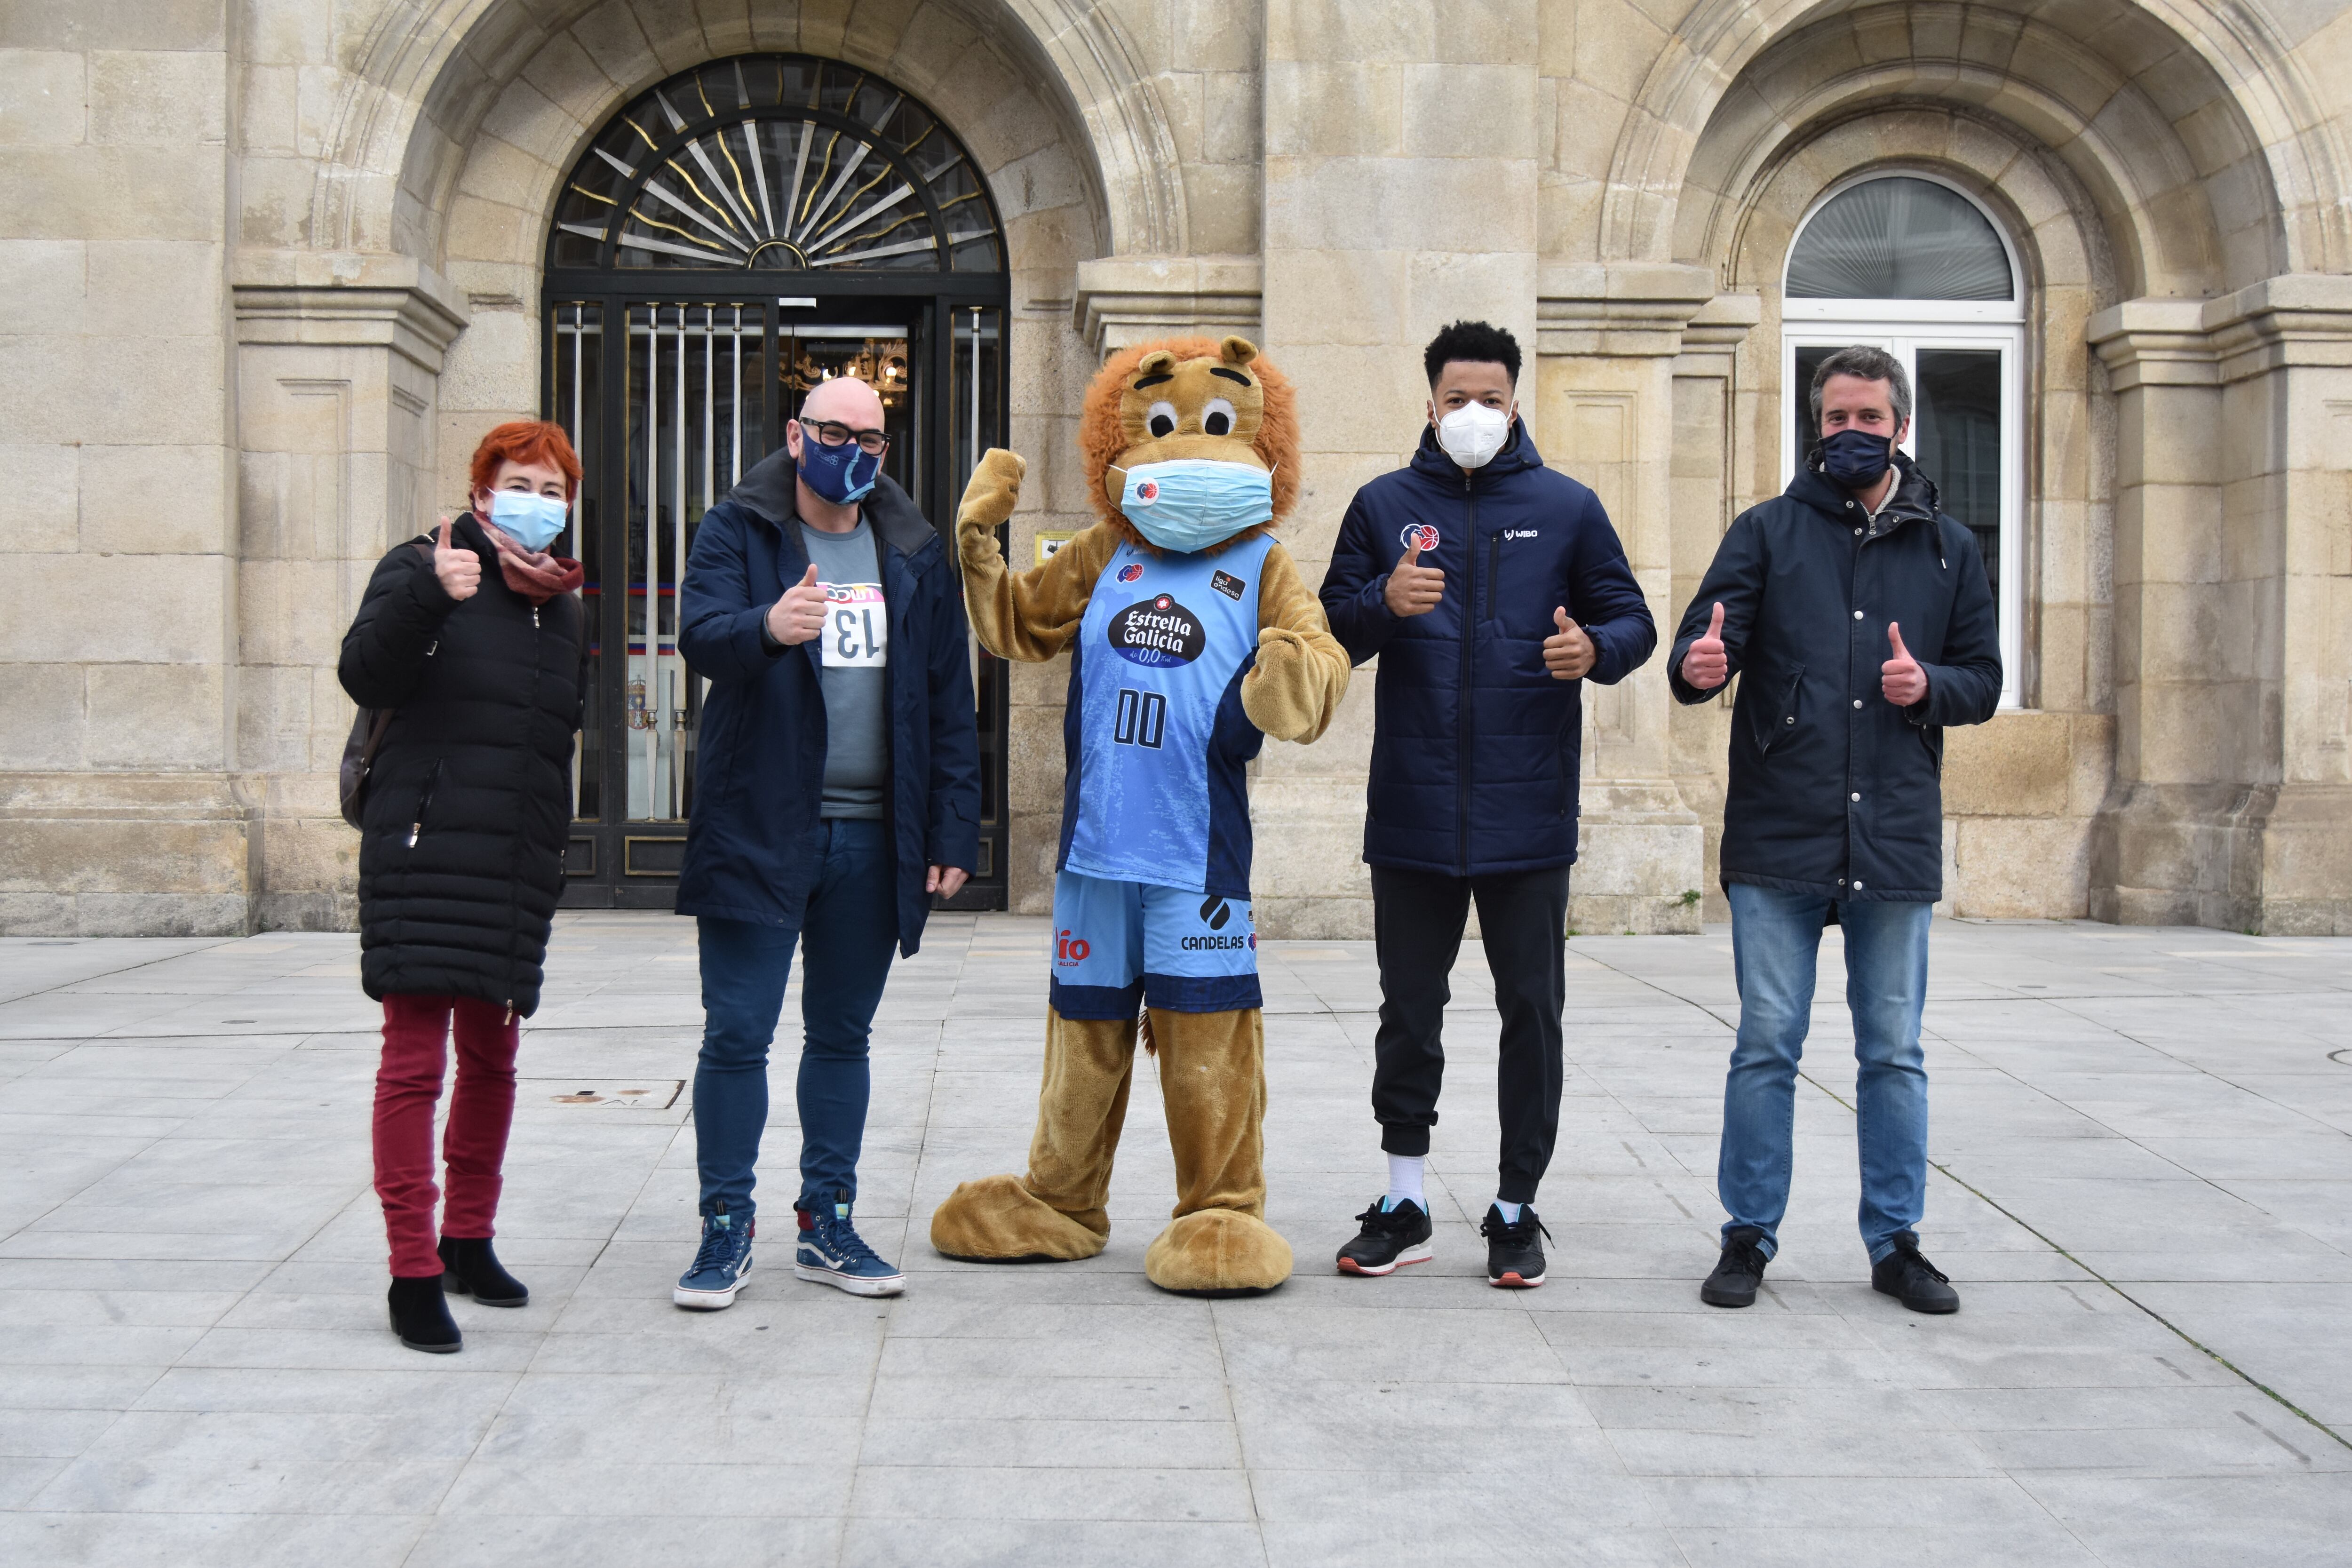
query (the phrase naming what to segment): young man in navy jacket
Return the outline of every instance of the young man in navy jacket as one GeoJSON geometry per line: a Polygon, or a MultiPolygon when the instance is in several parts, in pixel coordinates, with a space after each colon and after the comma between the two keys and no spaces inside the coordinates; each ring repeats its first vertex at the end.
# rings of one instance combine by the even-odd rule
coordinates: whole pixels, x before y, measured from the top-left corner
{"type": "Polygon", "coordinates": [[[1443,1076],[1442,1016],[1469,905],[1475,898],[1501,1019],[1498,1093],[1501,1141],[1497,1195],[1484,1215],[1490,1284],[1540,1286],[1546,1270],[1532,1200],[1553,1150],[1561,1089],[1565,919],[1577,834],[1582,681],[1617,682],[1648,658],[1656,641],[1653,620],[1606,513],[1592,490],[1545,467],[1517,412],[1520,349],[1509,333],[1482,321],[1458,321],[1439,333],[1423,353],[1431,391],[1427,426],[1410,464],[1361,488],[1345,516],[1320,596],[1334,632],[1356,664],[1380,655],[1364,858],[1370,869],[1382,996],[1371,1100],[1389,1167],[1388,1192],[1358,1217],[1362,1230],[1338,1253],[1341,1271],[1379,1276],[1433,1255],[1423,1172],[1443,1076]]]}

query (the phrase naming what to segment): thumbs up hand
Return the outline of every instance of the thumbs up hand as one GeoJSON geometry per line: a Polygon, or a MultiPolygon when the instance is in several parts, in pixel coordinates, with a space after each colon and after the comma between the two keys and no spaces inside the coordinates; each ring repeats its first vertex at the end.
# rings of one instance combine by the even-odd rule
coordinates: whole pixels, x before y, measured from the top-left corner
{"type": "Polygon", "coordinates": [[[1384,593],[1384,601],[1391,613],[1402,618],[1428,614],[1441,601],[1445,575],[1439,568],[1421,566],[1417,563],[1421,547],[1418,535],[1412,537],[1390,575],[1384,593]]]}
{"type": "Polygon", "coordinates": [[[1555,679],[1569,680],[1581,679],[1592,668],[1597,659],[1597,650],[1589,636],[1567,614],[1564,607],[1555,607],[1556,632],[1543,643],[1543,659],[1548,670],[1555,679]]]}
{"type": "Polygon", "coordinates": [[[812,563],[801,582],[787,589],[767,614],[766,622],[770,634],[779,643],[789,646],[803,643],[823,635],[826,614],[825,594],[817,578],[817,568],[812,563]]]}
{"type": "Polygon", "coordinates": [[[1682,678],[1690,686],[1701,690],[1708,690],[1722,686],[1728,679],[1727,653],[1721,636],[1724,620],[1724,606],[1717,601],[1713,606],[1711,620],[1706,634],[1693,642],[1685,652],[1681,669],[1682,678]]]}
{"type": "Polygon", "coordinates": [[[1882,665],[1882,690],[1886,700],[1898,707],[1907,708],[1924,699],[1928,691],[1928,680],[1925,671],[1907,651],[1903,642],[1898,623],[1889,623],[1888,635],[1893,656],[1882,665]]]}
{"type": "Polygon", "coordinates": [[[445,515],[433,552],[433,567],[442,590],[453,600],[462,602],[478,592],[481,574],[480,558],[471,548],[454,544],[452,521],[445,515]]]}

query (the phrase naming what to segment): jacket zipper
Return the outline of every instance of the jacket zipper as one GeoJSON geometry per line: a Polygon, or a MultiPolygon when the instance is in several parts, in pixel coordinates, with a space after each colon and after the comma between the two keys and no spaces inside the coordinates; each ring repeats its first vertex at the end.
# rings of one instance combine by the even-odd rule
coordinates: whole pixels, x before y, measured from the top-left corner
{"type": "Polygon", "coordinates": [[[443,763],[436,760],[421,791],[411,829],[406,840],[406,847],[413,848],[417,846],[423,822],[425,818],[443,763]]]}
{"type": "Polygon", "coordinates": [[[1476,621],[1478,581],[1475,571],[1475,509],[1474,476],[1465,471],[1464,479],[1465,528],[1465,558],[1468,578],[1462,617],[1462,645],[1456,789],[1457,809],[1457,858],[1462,876],[1469,875],[1468,827],[1469,756],[1475,742],[1475,719],[1473,710],[1473,664],[1476,621]]]}
{"type": "Polygon", "coordinates": [[[1499,607],[1494,603],[1499,580],[1499,553],[1501,536],[1490,536],[1488,563],[1487,595],[1489,601],[1486,618],[1491,620],[1499,619],[1499,607]]]}

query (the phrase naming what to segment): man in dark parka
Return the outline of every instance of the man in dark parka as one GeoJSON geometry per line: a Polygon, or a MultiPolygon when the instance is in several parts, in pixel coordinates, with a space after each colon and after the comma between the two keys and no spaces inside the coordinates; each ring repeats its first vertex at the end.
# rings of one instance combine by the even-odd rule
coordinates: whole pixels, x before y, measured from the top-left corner
{"type": "Polygon", "coordinates": [[[1937,509],[1936,487],[1899,447],[1909,433],[1912,393],[1902,363],[1876,347],[1853,347],[1823,360],[1810,390],[1820,441],[1784,493],[1735,519],[1681,624],[1668,666],[1674,692],[1685,704],[1705,701],[1743,673],[1734,709],[1720,876],[1731,905],[1741,1019],[1727,1083],[1717,1192],[1728,1214],[1720,1258],[1701,1294],[1713,1306],[1749,1305],[1775,1248],[1790,1183],[1794,1082],[1810,1017],[1820,933],[1828,922],[1843,926],[1858,1067],[1856,1101],[1862,1182],[1860,1225],[1876,1289],[1918,1311],[1951,1312],[1958,1296],[1918,1250],[1926,1187],[1927,1082],[1919,1040],[1932,905],[1942,894],[1940,774],[1944,728],[1990,720],[2000,700],[2002,673],[1995,605],[1973,534],[1937,509]]]}

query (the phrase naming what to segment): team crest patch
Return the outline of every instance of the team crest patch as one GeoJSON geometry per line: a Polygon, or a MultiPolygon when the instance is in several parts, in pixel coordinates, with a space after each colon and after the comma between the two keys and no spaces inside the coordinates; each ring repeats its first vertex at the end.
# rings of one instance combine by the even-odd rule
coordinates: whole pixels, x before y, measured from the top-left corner
{"type": "Polygon", "coordinates": [[[1433,526],[1426,524],[1408,524],[1400,531],[1401,545],[1405,548],[1415,548],[1424,553],[1437,550],[1440,541],[1439,531],[1433,526]]]}
{"type": "Polygon", "coordinates": [[[1214,573],[1212,579],[1212,585],[1214,590],[1232,600],[1239,602],[1245,585],[1244,581],[1220,569],[1214,573]]]}
{"type": "Polygon", "coordinates": [[[1131,584],[1139,580],[1143,573],[1143,567],[1139,563],[1131,563],[1121,567],[1116,575],[1116,580],[1122,584],[1131,584]]]}
{"type": "Polygon", "coordinates": [[[1112,648],[1132,662],[1150,668],[1163,668],[1192,662],[1205,650],[1205,631],[1196,616],[1165,594],[1135,603],[1111,616],[1106,637],[1112,648]]]}

